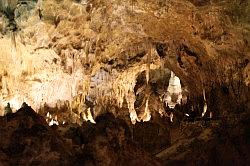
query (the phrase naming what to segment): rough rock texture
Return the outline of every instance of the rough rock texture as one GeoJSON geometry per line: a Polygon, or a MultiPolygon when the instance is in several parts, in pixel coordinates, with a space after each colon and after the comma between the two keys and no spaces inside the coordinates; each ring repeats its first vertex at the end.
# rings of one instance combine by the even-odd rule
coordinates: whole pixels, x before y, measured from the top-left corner
{"type": "Polygon", "coordinates": [[[97,165],[136,165],[140,164],[145,165],[160,165],[160,161],[153,157],[142,149],[137,148],[131,141],[131,135],[128,127],[123,120],[116,119],[111,115],[107,114],[99,117],[96,119],[97,125],[86,123],[82,126],[74,125],[53,126],[49,127],[44,118],[35,113],[30,107],[26,107],[17,111],[16,113],[1,117],[0,122],[0,157],[0,162],[2,166],[15,165],[97,165]]]}
{"type": "Polygon", "coordinates": [[[249,148],[250,144],[249,143],[249,114],[242,114],[239,116],[234,116],[222,118],[219,120],[207,121],[191,123],[184,123],[179,132],[181,133],[177,140],[167,149],[155,155],[160,158],[164,161],[164,165],[247,165],[250,159],[249,148]]]}
{"type": "Polygon", "coordinates": [[[77,163],[83,163],[96,165],[103,164],[123,165],[129,161],[133,164],[159,163],[149,156],[155,154],[163,160],[164,164],[174,163],[195,165],[193,158],[200,152],[205,159],[197,158],[199,164],[211,165],[215,163],[225,165],[232,159],[236,165],[247,163],[249,154],[245,150],[244,145],[249,138],[237,125],[241,126],[248,131],[249,123],[244,123],[242,118],[231,128],[225,125],[235,122],[232,120],[219,122],[214,128],[209,127],[205,128],[198,126],[195,121],[209,118],[220,119],[227,117],[241,116],[246,117],[250,107],[250,62],[250,0],[134,0],[128,1],[121,0],[0,0],[0,112],[2,116],[4,107],[9,101],[13,110],[18,110],[23,101],[27,102],[37,112],[44,117],[49,111],[55,119],[56,115],[59,122],[59,128],[52,129],[32,116],[27,115],[25,122],[29,135],[33,131],[32,126],[38,123],[46,128],[45,137],[50,140],[49,144],[43,145],[43,138],[35,135],[34,139],[37,144],[45,146],[42,151],[43,156],[39,159],[36,148],[30,150],[35,158],[26,158],[26,146],[24,131],[20,133],[23,142],[15,144],[16,140],[9,135],[19,128],[18,116],[19,112],[8,117],[1,118],[6,135],[8,142],[3,142],[1,151],[3,162],[29,162],[38,160],[45,163],[53,161],[64,162],[60,157],[66,158],[65,164],[73,160],[77,163]],[[171,71],[180,79],[181,94],[172,95],[173,100],[179,100],[178,96],[182,95],[181,104],[177,104],[173,110],[165,104],[171,71]],[[185,120],[196,123],[191,128],[183,129],[188,133],[184,137],[180,131],[185,120]],[[69,124],[78,123],[72,129],[62,128],[63,121],[69,124]],[[50,146],[51,142],[56,142],[63,149],[54,149],[50,146]],[[210,160],[214,151],[224,155],[217,155],[219,159],[210,160]],[[13,130],[6,131],[13,119],[15,123],[13,130]],[[224,136],[227,143],[224,150],[220,135],[224,136]],[[210,135],[208,142],[204,141],[203,136],[207,131],[210,135]],[[96,126],[84,124],[86,120],[96,122],[96,126]],[[232,145],[232,140],[240,140],[239,147],[232,145]],[[43,160],[48,148],[51,159],[43,160]],[[125,124],[129,129],[124,132],[124,127],[116,127],[125,124]],[[17,155],[13,159],[9,159],[12,152],[17,155]],[[234,134],[240,137],[234,139],[233,129],[238,131],[234,134]],[[197,139],[201,148],[199,152],[196,143],[197,139]],[[183,146],[181,152],[174,148],[183,146]],[[85,139],[85,132],[91,135],[85,139]],[[123,140],[128,137],[132,143],[123,140]],[[107,117],[103,116],[109,113],[113,114],[107,117]],[[141,147],[140,151],[133,146],[141,147]],[[89,156],[82,160],[81,156],[89,156]],[[159,152],[168,147],[167,151],[159,152]],[[188,135],[189,130],[194,135],[188,135]],[[151,153],[150,155],[144,153],[144,151],[151,153]],[[79,123],[84,129],[78,127],[79,123]],[[73,143],[64,143],[68,141],[73,143]]]}
{"type": "Polygon", "coordinates": [[[49,127],[44,118],[37,114],[29,107],[25,107],[12,114],[0,118],[0,162],[2,166],[13,165],[93,165],[212,165],[216,164],[223,165],[247,165],[250,159],[249,148],[249,139],[249,112],[227,117],[197,121],[193,122],[187,121],[171,124],[162,119],[157,119],[157,123],[140,123],[130,126],[123,120],[115,118],[112,114],[104,114],[96,118],[96,124],[88,123],[84,123],[80,126],[76,124],[67,124],[49,127]]]}
{"type": "MultiPolygon", "coordinates": [[[[3,37],[1,41],[1,80],[2,84],[1,91],[3,106],[10,100],[13,107],[18,108],[22,102],[26,101],[36,109],[45,103],[55,108],[57,101],[77,101],[68,105],[72,109],[87,106],[84,102],[86,96],[95,102],[95,106],[111,104],[121,107],[127,99],[130,116],[134,115],[133,103],[135,102],[134,88],[136,83],[137,76],[144,71],[150,82],[167,79],[165,75],[154,80],[149,71],[170,69],[179,77],[191,96],[200,96],[205,89],[207,99],[212,89],[226,85],[234,101],[240,99],[241,104],[246,102],[249,98],[239,95],[238,91],[246,91],[243,86],[249,84],[249,14],[249,1],[205,1],[201,0],[188,1],[184,0],[152,1],[139,0],[135,1],[101,1],[97,0],[81,1],[64,0],[60,1],[53,0],[33,1],[12,1],[12,5],[5,0],[1,4],[1,22],[3,37]],[[6,13],[9,5],[12,12],[6,13]],[[234,91],[239,86],[234,84],[240,84],[241,89],[234,91]],[[13,23],[17,29],[11,28],[13,23]]],[[[208,98],[208,108],[214,107],[208,98]]],[[[76,109],[79,115],[83,110],[76,109]]],[[[158,95],[163,95],[165,89],[158,95]]],[[[159,87],[153,87],[159,91],[159,87]]]]}
{"type": "Polygon", "coordinates": [[[0,141],[1,147],[0,154],[1,152],[1,165],[40,165],[56,163],[59,165],[62,164],[66,165],[71,163],[74,159],[67,145],[60,136],[49,127],[46,122],[45,119],[37,114],[30,108],[23,108],[18,111],[14,114],[11,114],[1,118],[0,122],[1,126],[0,141]]]}

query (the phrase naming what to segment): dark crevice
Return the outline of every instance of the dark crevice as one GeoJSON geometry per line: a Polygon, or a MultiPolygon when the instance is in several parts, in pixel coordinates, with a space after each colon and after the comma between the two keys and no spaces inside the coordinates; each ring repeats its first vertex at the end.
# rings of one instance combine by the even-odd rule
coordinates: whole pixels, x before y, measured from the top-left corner
{"type": "Polygon", "coordinates": [[[198,56],[195,52],[188,48],[189,47],[183,44],[180,46],[180,50],[185,52],[188,54],[186,55],[192,56],[198,58],[198,56]]]}
{"type": "Polygon", "coordinates": [[[168,46],[164,43],[156,43],[156,50],[159,56],[162,58],[166,57],[167,53],[166,55],[166,52],[168,48],[168,46]]]}
{"type": "Polygon", "coordinates": [[[133,61],[140,62],[142,57],[144,57],[146,55],[146,51],[141,51],[143,52],[138,53],[134,56],[128,59],[127,61],[129,62],[133,61]]]}
{"type": "Polygon", "coordinates": [[[142,59],[147,53],[146,51],[143,51],[138,53],[134,56],[130,57],[126,54],[127,53],[122,54],[123,59],[118,61],[117,59],[112,59],[108,61],[102,63],[104,63],[110,65],[112,65],[113,68],[120,69],[120,70],[134,65],[135,64],[141,61],[142,59]]]}
{"type": "Polygon", "coordinates": [[[195,58],[195,62],[198,66],[202,66],[202,64],[200,60],[199,61],[199,56],[196,52],[192,50],[187,46],[185,44],[181,44],[179,51],[183,51],[189,56],[195,57],[196,59],[195,58]]]}
{"type": "Polygon", "coordinates": [[[181,56],[179,56],[178,55],[177,60],[181,68],[185,68],[183,63],[181,59],[181,56]]]}

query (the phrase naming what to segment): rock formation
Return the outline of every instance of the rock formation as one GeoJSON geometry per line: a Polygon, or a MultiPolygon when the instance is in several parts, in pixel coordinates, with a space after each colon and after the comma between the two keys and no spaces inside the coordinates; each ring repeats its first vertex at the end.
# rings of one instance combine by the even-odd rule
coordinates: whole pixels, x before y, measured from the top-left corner
{"type": "MultiPolygon", "coordinates": [[[[98,129],[98,118],[111,113],[113,118],[119,119],[125,122],[131,132],[136,131],[135,137],[131,138],[132,142],[147,152],[152,153],[148,160],[158,163],[151,157],[155,155],[163,159],[163,163],[167,164],[172,163],[165,160],[178,160],[186,164],[190,156],[188,147],[182,156],[168,156],[169,152],[158,152],[172,145],[177,141],[182,142],[180,135],[180,126],[184,123],[194,123],[198,121],[245,115],[250,109],[250,63],[250,4],[249,0],[133,0],[129,1],[123,0],[0,0],[0,115],[4,115],[4,109],[9,102],[11,108],[15,113],[24,101],[29,104],[39,115],[45,117],[48,113],[47,123],[62,125],[83,125],[88,121],[96,124],[98,129]]],[[[90,164],[100,164],[98,160],[113,164],[120,160],[111,144],[109,136],[102,133],[97,129],[92,144],[86,147],[93,149],[98,149],[100,144],[109,144],[99,155],[94,150],[90,154],[90,164]],[[110,154],[107,160],[97,156],[104,153],[110,154]]],[[[14,164],[21,161],[17,154],[15,161],[5,160],[9,153],[4,148],[0,153],[4,153],[4,162],[14,164]]],[[[70,158],[71,154],[76,149],[67,149],[62,155],[70,158]]],[[[57,133],[46,125],[46,132],[50,138],[50,132],[57,133]]],[[[217,140],[220,136],[211,133],[211,140],[217,140]]],[[[59,160],[57,152],[49,160],[59,160]]],[[[23,159],[24,164],[31,164],[31,159],[23,159]]],[[[129,153],[131,149],[123,150],[129,157],[122,162],[131,157],[129,153]]],[[[201,128],[200,135],[210,129],[201,128]]],[[[1,145],[9,146],[14,140],[1,145]]],[[[2,119],[4,129],[8,123],[2,119]]],[[[10,116],[16,119],[19,112],[10,116]]],[[[120,132],[111,127],[112,132],[120,132]]],[[[224,123],[219,123],[218,130],[224,123]]],[[[208,148],[203,141],[204,149],[208,148]]],[[[62,148],[67,145],[60,143],[62,148]]],[[[227,165],[226,161],[220,164],[227,165]]],[[[203,162],[208,165],[212,163],[203,162]]]]}

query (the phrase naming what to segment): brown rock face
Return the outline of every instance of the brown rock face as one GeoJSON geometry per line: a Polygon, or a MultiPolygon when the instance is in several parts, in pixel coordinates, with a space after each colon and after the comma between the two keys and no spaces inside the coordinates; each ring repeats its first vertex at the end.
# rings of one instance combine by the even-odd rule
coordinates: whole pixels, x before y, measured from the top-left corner
{"type": "Polygon", "coordinates": [[[101,116],[96,119],[97,125],[87,123],[82,126],[66,125],[57,127],[55,126],[49,127],[44,119],[33,111],[30,107],[19,109],[16,113],[1,117],[0,122],[0,129],[1,133],[0,142],[1,147],[0,152],[1,155],[0,162],[3,165],[51,165],[52,163],[58,165],[125,165],[135,165],[139,164],[148,165],[160,165],[160,162],[149,154],[133,145],[129,128],[123,120],[116,119],[111,115],[109,114],[101,116]]]}
{"type": "Polygon", "coordinates": [[[4,165],[33,165],[31,164],[42,165],[52,163],[54,162],[60,164],[68,164],[75,159],[71,156],[70,157],[70,152],[65,145],[63,141],[58,134],[54,132],[47,124],[44,118],[35,113],[30,107],[20,109],[17,113],[11,114],[1,118],[1,137],[0,141],[1,147],[1,163],[4,165]],[[71,161],[69,159],[72,157],[71,161]]]}
{"type": "Polygon", "coordinates": [[[188,0],[196,6],[202,6],[210,4],[211,0],[188,0]]]}
{"type": "Polygon", "coordinates": [[[246,162],[249,161],[250,157],[248,150],[249,146],[249,136],[248,132],[249,128],[249,119],[247,114],[243,114],[239,116],[226,117],[215,121],[208,121],[205,123],[196,122],[191,124],[187,123],[182,126],[181,135],[178,139],[172,146],[158,154],[156,156],[164,160],[164,165],[213,165],[211,164],[228,165],[232,164],[235,165],[247,165],[246,162]]]}

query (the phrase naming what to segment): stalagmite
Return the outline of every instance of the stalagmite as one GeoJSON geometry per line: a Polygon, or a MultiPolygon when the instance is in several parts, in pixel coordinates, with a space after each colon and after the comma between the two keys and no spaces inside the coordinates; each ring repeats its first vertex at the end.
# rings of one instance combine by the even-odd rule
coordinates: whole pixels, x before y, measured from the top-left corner
{"type": "Polygon", "coordinates": [[[146,103],[144,114],[142,118],[141,118],[143,122],[149,121],[151,118],[150,111],[148,107],[148,100],[147,98],[146,103]]]}
{"type": "Polygon", "coordinates": [[[96,123],[95,120],[94,120],[90,110],[90,108],[88,108],[86,113],[84,113],[84,117],[86,121],[90,121],[92,123],[96,123]],[[86,116],[86,114],[87,114],[87,115],[86,116]]]}
{"type": "Polygon", "coordinates": [[[55,125],[59,125],[58,121],[54,119],[53,119],[49,122],[49,126],[55,125]]]}
{"type": "Polygon", "coordinates": [[[46,115],[47,118],[49,118],[50,114],[49,115],[49,111],[46,115]]]}
{"type": "Polygon", "coordinates": [[[170,117],[170,121],[173,122],[173,117],[174,117],[172,112],[171,111],[170,117]]]}
{"type": "Polygon", "coordinates": [[[12,110],[10,106],[10,103],[7,103],[7,105],[4,109],[4,115],[11,114],[12,112],[12,110]]]}
{"type": "Polygon", "coordinates": [[[213,118],[213,112],[210,112],[209,117],[212,118],[213,118]]]}
{"type": "Polygon", "coordinates": [[[176,104],[181,104],[182,94],[182,92],[180,80],[174,73],[174,72],[171,71],[171,76],[169,81],[169,85],[168,87],[166,96],[164,100],[167,107],[168,105],[170,108],[174,108],[176,104]],[[173,97],[176,96],[177,96],[177,97],[176,101],[173,101],[173,97]]]}
{"type": "Polygon", "coordinates": [[[204,116],[207,110],[207,105],[205,95],[205,90],[203,88],[203,92],[204,104],[202,115],[202,118],[204,116]]]}
{"type": "Polygon", "coordinates": [[[139,120],[137,114],[134,107],[135,100],[135,96],[134,96],[133,92],[129,91],[127,95],[126,94],[126,99],[130,115],[130,117],[132,124],[135,124],[137,120],[138,122],[139,120]]]}

